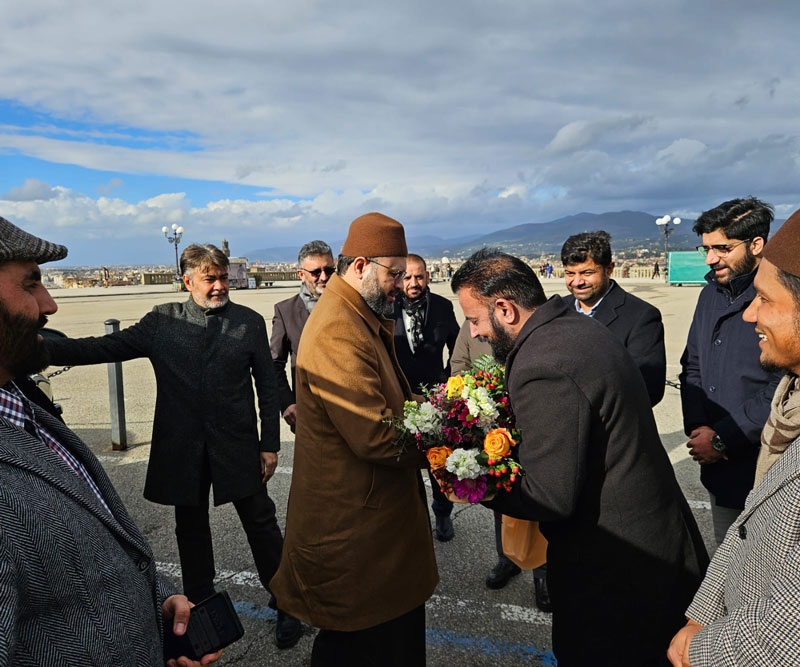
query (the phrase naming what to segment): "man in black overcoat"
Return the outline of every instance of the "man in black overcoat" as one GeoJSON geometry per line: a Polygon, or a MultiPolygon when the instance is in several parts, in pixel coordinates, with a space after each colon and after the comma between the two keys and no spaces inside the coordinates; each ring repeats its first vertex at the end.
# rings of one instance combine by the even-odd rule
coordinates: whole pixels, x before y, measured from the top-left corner
{"type": "Polygon", "coordinates": [[[616,665],[636,666],[666,664],[666,650],[673,633],[685,623],[683,614],[703,575],[709,559],[694,519],[682,494],[658,434],[642,376],[628,353],[604,326],[573,311],[557,295],[548,300],[532,270],[518,258],[487,248],[475,254],[456,272],[452,284],[474,334],[488,337],[498,359],[507,359],[506,382],[522,439],[517,454],[526,474],[514,484],[510,492],[500,492],[485,505],[510,516],[538,521],[548,542],[548,580],[553,606],[553,645],[560,667],[616,665]]]}
{"type": "MultiPolygon", "coordinates": [[[[209,487],[213,487],[215,506],[232,501],[246,532],[260,580],[266,589],[278,568],[283,540],[266,484],[276,469],[280,444],[276,385],[263,317],[251,309],[229,301],[228,258],[214,245],[189,245],[180,256],[183,281],[192,296],[186,301],[158,305],[137,323],[121,331],[97,338],[48,340],[47,345],[54,364],[67,365],[119,362],[142,357],[149,357],[156,376],[157,394],[150,457],[143,496],[152,502],[175,506],[176,534],[185,593],[195,603],[214,593],[215,568],[208,510],[209,487]],[[257,389],[261,426],[260,437],[254,403],[253,382],[257,389]]],[[[298,621],[279,611],[275,640],[280,649],[295,645],[302,631],[298,621]]]]}
{"type": "Polygon", "coordinates": [[[328,280],[336,270],[330,246],[323,241],[315,240],[303,245],[298,254],[298,276],[301,281],[301,286],[298,294],[275,304],[270,342],[270,347],[276,378],[281,414],[288,425],[294,430],[296,422],[296,407],[294,390],[297,354],[302,331],[310,313],[326,288],[328,280]],[[286,366],[291,354],[291,385],[286,374],[286,366]]]}
{"type": "Polygon", "coordinates": [[[615,266],[612,257],[609,234],[604,231],[578,233],[569,237],[562,246],[561,257],[564,266],[566,287],[571,294],[563,299],[568,307],[573,307],[579,313],[593,318],[605,326],[624,346],[638,367],[645,382],[652,407],[658,404],[664,396],[666,373],[666,357],[664,341],[664,331],[660,311],[649,303],[625,291],[611,276],[615,266]]]}
{"type": "MultiPolygon", "coordinates": [[[[424,385],[430,388],[441,382],[446,382],[450,374],[450,360],[459,331],[452,303],[447,299],[431,292],[429,287],[430,277],[425,260],[418,254],[409,254],[403,285],[403,295],[395,302],[393,316],[395,320],[394,335],[394,346],[398,361],[413,391],[420,394],[424,385]],[[448,361],[444,363],[443,352],[446,345],[448,361]]],[[[455,536],[451,516],[453,505],[442,492],[436,479],[429,473],[433,498],[432,507],[436,521],[435,536],[440,541],[449,541],[455,536]]]]}

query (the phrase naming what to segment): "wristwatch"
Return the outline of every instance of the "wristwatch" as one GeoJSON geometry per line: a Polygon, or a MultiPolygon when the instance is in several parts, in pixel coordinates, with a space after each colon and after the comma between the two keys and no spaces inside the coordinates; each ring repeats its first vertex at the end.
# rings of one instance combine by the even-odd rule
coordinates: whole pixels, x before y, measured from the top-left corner
{"type": "Polygon", "coordinates": [[[715,434],[711,439],[711,444],[712,448],[718,452],[723,453],[727,452],[727,448],[719,435],[715,434]]]}

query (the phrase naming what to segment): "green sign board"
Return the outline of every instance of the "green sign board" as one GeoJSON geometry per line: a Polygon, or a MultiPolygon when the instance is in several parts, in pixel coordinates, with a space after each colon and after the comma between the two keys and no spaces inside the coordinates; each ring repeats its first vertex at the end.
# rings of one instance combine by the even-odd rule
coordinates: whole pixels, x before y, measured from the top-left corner
{"type": "Polygon", "coordinates": [[[705,284],[705,280],[704,276],[708,273],[709,267],[705,264],[705,260],[697,251],[675,251],[669,253],[668,280],[668,284],[672,285],[695,284],[705,284]]]}

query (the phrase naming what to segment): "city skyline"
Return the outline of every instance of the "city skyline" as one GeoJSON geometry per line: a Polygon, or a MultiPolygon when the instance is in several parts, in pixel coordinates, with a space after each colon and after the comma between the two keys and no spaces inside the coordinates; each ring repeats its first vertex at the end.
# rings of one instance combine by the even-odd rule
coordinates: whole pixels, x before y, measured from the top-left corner
{"type": "Polygon", "coordinates": [[[175,0],[116,7],[78,3],[68,8],[38,0],[5,11],[4,57],[0,62],[0,214],[34,233],[70,246],[70,263],[132,263],[170,252],[159,230],[176,222],[186,228],[186,242],[230,241],[233,253],[300,244],[313,238],[342,239],[352,218],[375,209],[402,220],[410,237],[430,235],[451,239],[584,212],[631,210],[690,218],[726,199],[753,194],[774,204],[781,220],[798,207],[799,145],[794,106],[799,81],[791,55],[798,21],[791,3],[709,5],[672,0],[653,7],[627,0],[608,5],[572,2],[404,3],[401,7],[352,2],[346,10],[314,1],[203,6],[175,0]]]}

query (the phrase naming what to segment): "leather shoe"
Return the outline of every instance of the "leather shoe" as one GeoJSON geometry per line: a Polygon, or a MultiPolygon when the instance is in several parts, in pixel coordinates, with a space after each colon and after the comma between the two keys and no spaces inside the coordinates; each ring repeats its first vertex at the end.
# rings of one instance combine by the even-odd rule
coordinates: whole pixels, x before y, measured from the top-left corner
{"type": "Polygon", "coordinates": [[[552,612],[552,605],[546,580],[546,578],[534,577],[535,595],[535,600],[537,608],[541,611],[547,613],[552,612]]]}
{"type": "Polygon", "coordinates": [[[279,610],[278,609],[276,627],[275,640],[276,646],[280,649],[292,648],[298,641],[302,633],[302,628],[299,620],[279,610]]]}
{"type": "Polygon", "coordinates": [[[450,516],[437,516],[436,521],[435,536],[438,541],[445,542],[452,540],[454,537],[454,527],[450,516]]]}
{"type": "Polygon", "coordinates": [[[502,559],[493,567],[486,579],[485,583],[488,588],[493,589],[500,589],[506,586],[510,579],[520,573],[521,569],[511,561],[506,559],[502,559]]]}

